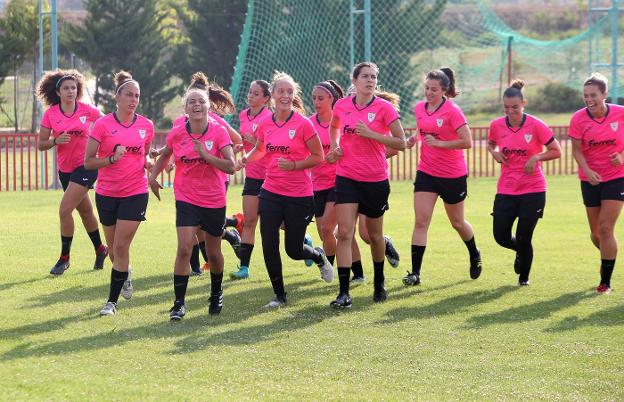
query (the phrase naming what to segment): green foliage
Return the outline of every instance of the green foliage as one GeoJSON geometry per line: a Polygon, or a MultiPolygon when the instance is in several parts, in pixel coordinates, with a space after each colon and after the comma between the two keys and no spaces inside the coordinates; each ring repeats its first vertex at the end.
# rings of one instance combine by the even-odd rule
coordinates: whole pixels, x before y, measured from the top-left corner
{"type": "Polygon", "coordinates": [[[115,106],[113,74],[120,69],[128,70],[141,85],[141,101],[138,111],[156,122],[163,118],[165,104],[175,96],[178,88],[170,84],[172,73],[171,53],[169,45],[172,39],[167,35],[168,31],[164,22],[167,16],[159,2],[148,0],[87,0],[85,4],[87,15],[83,26],[69,25],[63,33],[63,40],[75,53],[89,63],[96,78],[95,103],[102,103],[107,111],[113,111],[115,106]]]}
{"type": "Polygon", "coordinates": [[[536,97],[530,100],[530,105],[531,109],[540,112],[554,113],[573,112],[584,106],[578,89],[573,89],[565,85],[558,83],[549,83],[538,89],[538,93],[536,97]]]}

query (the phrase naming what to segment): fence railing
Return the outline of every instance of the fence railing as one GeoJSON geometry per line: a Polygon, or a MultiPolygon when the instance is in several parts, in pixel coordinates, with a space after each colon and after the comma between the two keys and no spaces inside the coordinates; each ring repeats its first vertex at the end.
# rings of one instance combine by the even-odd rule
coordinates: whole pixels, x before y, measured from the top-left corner
{"type": "MultiPolygon", "coordinates": [[[[60,189],[57,177],[55,148],[41,152],[37,150],[38,134],[0,134],[0,192],[7,191],[22,191],[44,189],[60,189]]],[[[487,127],[472,127],[473,139],[473,146],[465,152],[470,177],[490,177],[497,176],[500,171],[500,166],[487,151],[487,127]]],[[[547,175],[567,175],[576,173],[577,169],[576,163],[572,156],[571,143],[568,137],[568,126],[553,126],[552,130],[562,147],[562,155],[559,159],[542,163],[543,172],[547,175]]],[[[414,147],[390,159],[389,164],[390,180],[414,180],[419,156],[419,147],[414,147]]],[[[172,186],[174,174],[163,172],[161,176],[161,183],[165,186],[172,186]]],[[[157,132],[152,146],[157,147],[164,145],[166,132],[157,132]]],[[[242,183],[244,179],[244,170],[231,176],[231,184],[237,184],[242,183]]],[[[406,135],[415,135],[417,130],[413,128],[406,128],[406,135]]]]}

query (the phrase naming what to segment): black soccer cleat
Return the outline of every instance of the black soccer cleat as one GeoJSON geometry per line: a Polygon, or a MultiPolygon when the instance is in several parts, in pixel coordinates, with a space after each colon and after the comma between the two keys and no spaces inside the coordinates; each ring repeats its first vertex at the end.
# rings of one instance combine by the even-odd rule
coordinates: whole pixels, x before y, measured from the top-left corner
{"type": "Polygon", "coordinates": [[[108,246],[104,245],[104,249],[101,252],[97,253],[93,267],[94,270],[99,270],[103,269],[104,263],[106,258],[109,254],[108,246]]]}
{"type": "Polygon", "coordinates": [[[222,309],[223,305],[223,290],[222,290],[215,294],[211,293],[210,298],[209,310],[208,310],[210,315],[219,315],[222,309]]]}
{"type": "Polygon", "coordinates": [[[470,261],[470,278],[474,280],[479,278],[481,274],[482,270],[482,264],[480,252],[481,251],[477,250],[477,255],[475,258],[471,258],[470,261]]]}
{"type": "Polygon", "coordinates": [[[340,293],[335,300],[330,303],[330,306],[335,309],[346,309],[351,308],[352,304],[352,302],[348,293],[340,293]]]}
{"type": "Polygon", "coordinates": [[[70,264],[69,259],[65,260],[66,259],[59,259],[55,265],[53,267],[50,272],[50,274],[55,275],[62,275],[68,268],[69,270],[70,264]]]}
{"type": "Polygon", "coordinates": [[[186,312],[185,304],[178,301],[176,301],[173,306],[170,310],[170,314],[169,315],[170,321],[179,321],[185,316],[186,312]]]}
{"type": "Polygon", "coordinates": [[[387,292],[385,288],[382,283],[382,285],[378,287],[376,285],[375,288],[373,297],[373,301],[376,303],[382,302],[386,301],[387,297],[387,292]]]}

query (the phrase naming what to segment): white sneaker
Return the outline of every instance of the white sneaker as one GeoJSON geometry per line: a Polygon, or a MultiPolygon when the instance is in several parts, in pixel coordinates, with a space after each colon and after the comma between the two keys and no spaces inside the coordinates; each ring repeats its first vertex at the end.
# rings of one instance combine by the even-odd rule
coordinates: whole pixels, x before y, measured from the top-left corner
{"type": "Polygon", "coordinates": [[[116,313],[116,303],[114,302],[107,302],[100,312],[100,316],[104,316],[115,315],[116,313]]]}
{"type": "Polygon", "coordinates": [[[275,298],[268,302],[264,307],[265,308],[269,308],[269,309],[281,307],[281,306],[286,305],[287,302],[285,297],[282,299],[276,296],[275,297],[275,298]]]}
{"type": "Polygon", "coordinates": [[[132,298],[133,292],[133,286],[131,280],[132,269],[129,267],[127,280],[125,281],[122,287],[121,294],[124,299],[129,300],[132,298]]]}
{"type": "Polygon", "coordinates": [[[320,271],[321,277],[325,282],[330,283],[333,281],[334,275],[333,268],[326,256],[324,250],[320,247],[316,247],[315,250],[321,254],[323,259],[323,263],[317,265],[320,271]]]}

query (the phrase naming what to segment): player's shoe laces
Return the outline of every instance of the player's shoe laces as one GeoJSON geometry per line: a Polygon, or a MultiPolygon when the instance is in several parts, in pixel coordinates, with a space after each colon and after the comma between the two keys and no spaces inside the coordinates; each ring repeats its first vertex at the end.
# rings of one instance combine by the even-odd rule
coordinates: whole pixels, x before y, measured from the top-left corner
{"type": "Polygon", "coordinates": [[[116,313],[116,303],[114,302],[107,302],[101,310],[100,312],[100,316],[104,316],[115,315],[116,313]]]}
{"type": "Polygon", "coordinates": [[[416,286],[421,284],[421,283],[419,275],[418,275],[414,273],[410,273],[408,270],[406,277],[405,275],[402,279],[403,284],[407,286],[416,286]]]}
{"type": "Polygon", "coordinates": [[[70,264],[69,259],[59,259],[55,265],[53,267],[50,272],[50,274],[55,275],[62,275],[70,266],[70,264]]]}
{"type": "Polygon", "coordinates": [[[169,317],[170,321],[179,321],[185,316],[186,312],[185,304],[178,301],[176,301],[170,311],[169,317]]]}
{"type": "Polygon", "coordinates": [[[385,255],[389,263],[393,268],[398,268],[400,260],[400,256],[398,252],[394,246],[392,240],[389,236],[384,235],[385,243],[385,255]]]}
{"type": "Polygon", "coordinates": [[[331,302],[330,301],[330,306],[335,309],[347,309],[351,307],[352,306],[352,302],[350,297],[348,293],[340,293],[337,297],[336,299],[331,302]]]}
{"type": "Polygon", "coordinates": [[[94,270],[99,270],[103,269],[104,264],[105,260],[109,253],[108,247],[105,245],[103,245],[103,250],[98,253],[96,253],[96,256],[95,261],[93,267],[94,270]]]}

